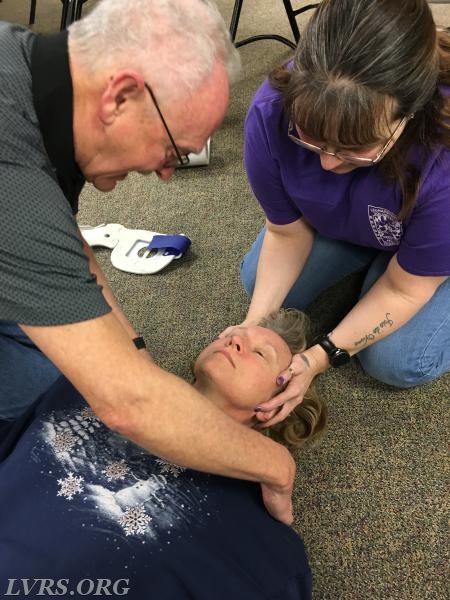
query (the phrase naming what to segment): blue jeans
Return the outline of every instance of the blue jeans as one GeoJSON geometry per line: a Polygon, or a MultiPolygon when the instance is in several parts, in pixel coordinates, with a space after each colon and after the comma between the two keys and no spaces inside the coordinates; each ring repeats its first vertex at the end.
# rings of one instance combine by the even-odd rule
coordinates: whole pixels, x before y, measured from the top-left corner
{"type": "Polygon", "coordinates": [[[11,420],[18,417],[44,392],[51,386],[61,373],[33,343],[27,335],[14,322],[0,321],[0,420],[11,420]]]}
{"type": "MultiPolygon", "coordinates": [[[[357,355],[365,371],[374,378],[387,384],[402,388],[411,387],[429,382],[450,370],[450,277],[438,288],[433,296],[411,320],[391,335],[361,351],[357,355]]],[[[384,272],[393,254],[325,238],[316,234],[310,255],[300,276],[292,287],[282,306],[304,309],[323,291],[337,283],[347,275],[368,268],[361,292],[361,297],[384,272]]],[[[243,260],[241,266],[241,278],[246,292],[251,296],[254,290],[258,260],[265,231],[265,227],[259,234],[252,247],[243,260]]]]}

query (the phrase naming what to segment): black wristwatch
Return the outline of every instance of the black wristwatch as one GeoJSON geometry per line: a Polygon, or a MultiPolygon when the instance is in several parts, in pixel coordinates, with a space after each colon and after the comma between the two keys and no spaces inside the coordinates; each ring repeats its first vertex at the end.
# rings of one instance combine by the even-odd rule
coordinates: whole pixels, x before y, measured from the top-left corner
{"type": "Polygon", "coordinates": [[[313,339],[313,344],[317,344],[321,346],[327,354],[329,358],[330,365],[333,367],[339,367],[349,362],[350,360],[350,354],[346,350],[336,347],[326,334],[322,334],[313,339]]]}

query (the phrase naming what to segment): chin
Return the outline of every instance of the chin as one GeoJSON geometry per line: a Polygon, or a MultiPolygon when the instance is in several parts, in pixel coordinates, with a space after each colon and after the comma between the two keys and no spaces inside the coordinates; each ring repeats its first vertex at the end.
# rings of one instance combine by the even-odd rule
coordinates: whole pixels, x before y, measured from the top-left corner
{"type": "Polygon", "coordinates": [[[358,168],[359,167],[352,165],[348,165],[350,166],[341,166],[331,170],[331,172],[335,173],[336,174],[346,174],[358,168]]]}

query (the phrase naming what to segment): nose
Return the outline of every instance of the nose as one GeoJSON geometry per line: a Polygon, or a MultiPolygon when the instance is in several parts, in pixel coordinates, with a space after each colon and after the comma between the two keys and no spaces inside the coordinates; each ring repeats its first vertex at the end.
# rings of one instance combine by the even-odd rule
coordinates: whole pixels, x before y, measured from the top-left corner
{"type": "Polygon", "coordinates": [[[239,353],[242,352],[243,348],[242,339],[237,335],[232,335],[228,342],[227,346],[231,347],[239,353]]]}
{"type": "Polygon", "coordinates": [[[175,170],[175,167],[164,167],[160,169],[155,171],[155,172],[158,177],[159,178],[164,181],[168,181],[172,176],[175,170]]]}
{"type": "Polygon", "coordinates": [[[321,165],[324,170],[331,170],[336,168],[344,163],[344,161],[335,156],[323,153],[321,153],[320,156],[321,165]]]}

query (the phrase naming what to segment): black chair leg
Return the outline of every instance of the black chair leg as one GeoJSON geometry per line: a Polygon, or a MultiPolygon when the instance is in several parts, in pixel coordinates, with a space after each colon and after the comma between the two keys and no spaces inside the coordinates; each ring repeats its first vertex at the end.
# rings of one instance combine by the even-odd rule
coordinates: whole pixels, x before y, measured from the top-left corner
{"type": "Polygon", "coordinates": [[[67,18],[68,10],[68,0],[62,0],[62,9],[61,18],[60,29],[61,31],[65,29],[66,27],[67,18]]]}
{"type": "Polygon", "coordinates": [[[63,5],[62,10],[60,30],[66,29],[69,25],[75,21],[80,19],[82,15],[82,6],[86,0],[62,0],[63,5]]]}
{"type": "Polygon", "coordinates": [[[283,0],[284,5],[287,15],[293,34],[293,36],[297,44],[300,38],[300,34],[298,26],[296,19],[297,15],[301,14],[309,10],[317,8],[320,5],[317,3],[313,4],[309,4],[305,6],[295,10],[292,7],[291,0],[283,0]]]}
{"type": "Polygon", "coordinates": [[[300,34],[298,26],[296,20],[295,13],[292,7],[291,0],[283,0],[283,2],[287,15],[293,34],[295,41],[298,42],[300,38],[300,34]]]}
{"type": "Polygon", "coordinates": [[[81,19],[82,15],[82,7],[84,3],[87,0],[77,0],[76,9],[75,20],[77,20],[81,19]]]}
{"type": "Polygon", "coordinates": [[[236,35],[240,16],[241,11],[243,2],[243,0],[236,0],[234,6],[230,26],[230,35],[232,42],[235,42],[236,35]]]}
{"type": "Polygon", "coordinates": [[[240,47],[255,41],[272,39],[284,43],[293,49],[297,46],[293,42],[282,36],[274,34],[266,34],[253,36],[237,42],[235,41],[243,0],[235,0],[230,27],[230,36],[236,48],[240,47]]]}
{"type": "Polygon", "coordinates": [[[306,11],[317,7],[319,4],[309,4],[306,6],[296,10],[292,8],[291,0],[283,0],[284,7],[289,21],[295,42],[295,43],[288,39],[282,36],[274,34],[268,34],[252,36],[243,40],[236,42],[236,35],[243,2],[243,0],[235,0],[230,26],[230,37],[236,47],[238,48],[254,41],[272,39],[283,43],[293,49],[295,49],[300,37],[300,32],[296,20],[296,16],[306,11]]]}
{"type": "Polygon", "coordinates": [[[29,25],[33,25],[35,22],[36,8],[36,4],[37,0],[31,0],[30,8],[29,21],[29,25]]]}

